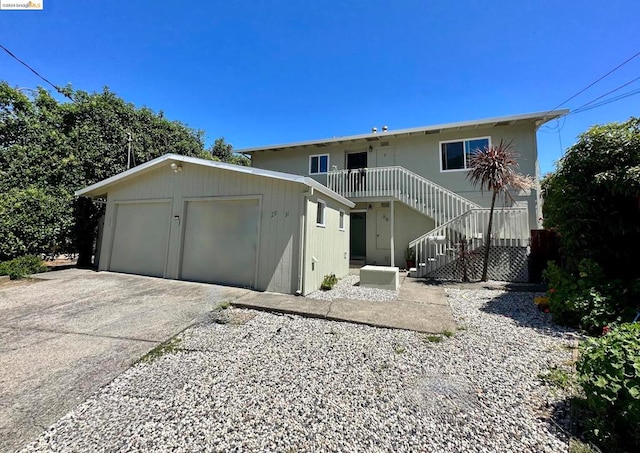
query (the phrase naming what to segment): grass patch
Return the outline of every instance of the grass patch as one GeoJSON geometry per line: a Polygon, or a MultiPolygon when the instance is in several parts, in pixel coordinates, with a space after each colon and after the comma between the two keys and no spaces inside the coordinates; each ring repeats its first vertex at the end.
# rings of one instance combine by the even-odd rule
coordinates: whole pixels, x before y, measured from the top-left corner
{"type": "Polygon", "coordinates": [[[338,280],[335,274],[327,274],[329,275],[325,275],[320,287],[321,290],[326,291],[330,290],[337,284],[338,280]]]}
{"type": "Polygon", "coordinates": [[[394,352],[397,354],[403,354],[406,350],[407,349],[403,345],[399,343],[395,343],[394,346],[394,352]]]}
{"type": "Polygon", "coordinates": [[[443,329],[442,335],[443,335],[448,338],[451,338],[454,334],[454,332],[450,330],[446,329],[444,331],[443,329]]]}
{"type": "Polygon", "coordinates": [[[182,340],[178,337],[174,337],[155,347],[142,357],[135,363],[150,363],[167,354],[171,354],[181,350],[180,344],[182,340]]]}
{"type": "Polygon", "coordinates": [[[229,308],[230,308],[231,304],[229,301],[221,301],[216,307],[216,309],[221,310],[225,310],[229,308]]]}
{"type": "Polygon", "coordinates": [[[431,343],[439,343],[442,341],[442,337],[439,335],[427,335],[424,337],[424,341],[431,343]]]}
{"type": "Polygon", "coordinates": [[[579,440],[571,439],[569,447],[569,453],[596,453],[599,451],[590,446],[590,445],[579,440]]]}
{"type": "Polygon", "coordinates": [[[563,390],[568,390],[574,387],[575,383],[573,376],[566,371],[556,366],[550,368],[547,372],[543,373],[539,373],[537,377],[540,381],[546,385],[559,388],[563,390]]]}

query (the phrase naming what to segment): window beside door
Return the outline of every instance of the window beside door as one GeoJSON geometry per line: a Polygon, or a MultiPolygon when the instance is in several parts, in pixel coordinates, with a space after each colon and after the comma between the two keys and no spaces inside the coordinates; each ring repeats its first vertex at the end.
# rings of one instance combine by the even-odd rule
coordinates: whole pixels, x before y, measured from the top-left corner
{"type": "Polygon", "coordinates": [[[323,154],[321,155],[311,155],[309,158],[309,174],[313,175],[314,174],[322,174],[328,172],[329,164],[329,154],[323,154]]]}

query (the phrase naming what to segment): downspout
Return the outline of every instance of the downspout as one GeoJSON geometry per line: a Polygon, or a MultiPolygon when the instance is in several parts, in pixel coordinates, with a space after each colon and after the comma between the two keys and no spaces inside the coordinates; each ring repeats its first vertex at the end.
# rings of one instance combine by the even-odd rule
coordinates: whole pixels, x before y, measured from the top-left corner
{"type": "Polygon", "coordinates": [[[306,192],[302,192],[301,203],[300,230],[299,258],[298,275],[298,282],[297,289],[295,294],[299,296],[304,294],[304,277],[306,253],[306,237],[307,233],[306,222],[306,211],[308,198],[313,195],[314,191],[313,187],[310,187],[306,192]]]}

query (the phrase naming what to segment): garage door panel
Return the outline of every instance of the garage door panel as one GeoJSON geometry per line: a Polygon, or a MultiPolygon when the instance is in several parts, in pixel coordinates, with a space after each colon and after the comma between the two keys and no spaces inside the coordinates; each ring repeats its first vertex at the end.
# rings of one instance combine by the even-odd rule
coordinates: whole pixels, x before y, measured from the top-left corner
{"type": "Polygon", "coordinates": [[[184,234],[181,279],[226,284],[247,287],[255,287],[255,275],[260,214],[259,199],[230,199],[226,200],[187,201],[186,221],[184,234]]]}
{"type": "Polygon", "coordinates": [[[171,206],[170,202],[141,202],[116,204],[115,226],[110,265],[111,271],[163,277],[165,269],[170,222],[171,206]]]}

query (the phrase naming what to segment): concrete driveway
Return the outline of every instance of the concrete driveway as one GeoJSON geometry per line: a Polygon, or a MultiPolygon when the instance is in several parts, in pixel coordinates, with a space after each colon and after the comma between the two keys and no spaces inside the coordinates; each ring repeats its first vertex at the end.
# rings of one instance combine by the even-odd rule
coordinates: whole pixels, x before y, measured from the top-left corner
{"type": "Polygon", "coordinates": [[[11,451],[34,439],[51,424],[122,372],[134,361],[159,344],[201,319],[222,300],[231,301],[249,292],[236,288],[75,269],[46,273],[41,281],[27,281],[0,286],[0,451],[11,451]]]}

